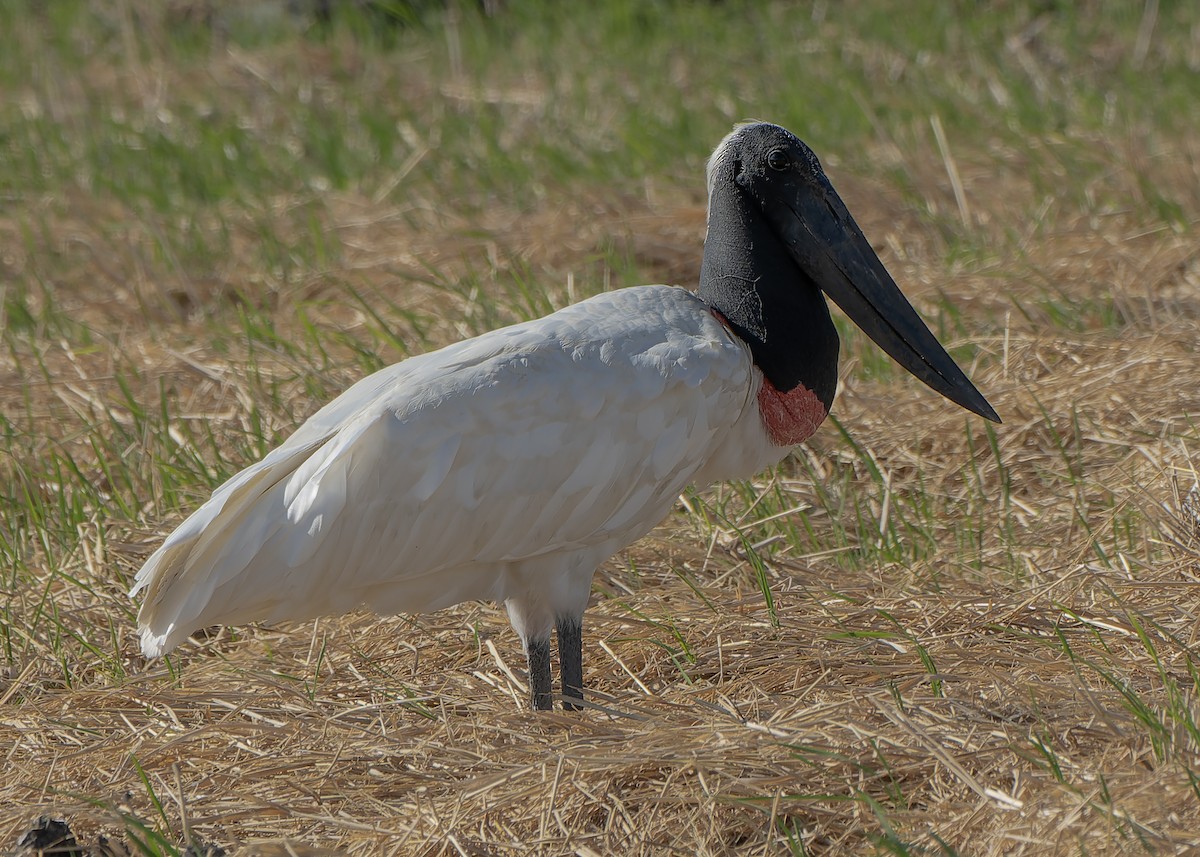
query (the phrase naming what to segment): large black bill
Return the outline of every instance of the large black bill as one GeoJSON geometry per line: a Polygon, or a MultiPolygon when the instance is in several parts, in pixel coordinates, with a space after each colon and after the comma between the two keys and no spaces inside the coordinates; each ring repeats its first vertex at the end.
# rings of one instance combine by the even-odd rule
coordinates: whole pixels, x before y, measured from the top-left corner
{"type": "Polygon", "coordinates": [[[831,185],[826,182],[821,190],[802,194],[789,205],[777,200],[768,213],[798,264],[831,299],[894,360],[941,395],[977,414],[999,424],[999,416],[939,343],[894,282],[831,185]]]}

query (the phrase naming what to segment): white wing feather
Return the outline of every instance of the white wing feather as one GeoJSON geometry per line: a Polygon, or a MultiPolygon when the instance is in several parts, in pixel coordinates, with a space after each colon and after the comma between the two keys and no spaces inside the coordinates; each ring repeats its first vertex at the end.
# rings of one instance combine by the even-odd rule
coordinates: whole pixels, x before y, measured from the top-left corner
{"type": "Polygon", "coordinates": [[[138,573],[133,591],[148,590],[139,617],[143,649],[151,656],[170,650],[195,629],[210,624],[309,618],[364,606],[379,613],[432,611],[467,599],[513,599],[532,586],[554,587],[552,568],[586,569],[585,586],[594,565],[654,527],[689,481],[748,475],[786,452],[767,441],[752,400],[758,378],[747,353],[688,291],[667,287],[640,287],[601,295],[539,320],[507,328],[394,365],[362,380],[313,416],[286,443],[231,479],[173,533],[138,573]]]}

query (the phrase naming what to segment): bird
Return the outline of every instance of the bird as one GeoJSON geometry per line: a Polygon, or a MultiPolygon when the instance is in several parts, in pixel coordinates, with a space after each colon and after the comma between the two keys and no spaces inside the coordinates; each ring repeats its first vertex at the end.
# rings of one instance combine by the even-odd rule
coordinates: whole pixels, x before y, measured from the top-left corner
{"type": "Polygon", "coordinates": [[[698,289],[653,284],[611,290],[551,313],[403,360],[363,378],[316,412],[280,445],[224,483],[153,552],[136,576],[130,596],[145,592],[137,619],[144,655],[160,657],[206,626],[311,619],[365,608],[381,615],[432,612],[467,600],[502,602],[527,658],[530,708],[552,709],[551,633],[557,638],[561,706],[570,711],[584,706],[582,625],[596,567],[644,535],[668,515],[685,487],[750,477],[777,462],[814,433],[829,412],[837,389],[839,340],[826,296],[902,367],[949,400],[997,424],[998,414],[938,342],[892,279],[807,145],[780,125],[757,122],[738,125],[720,142],[707,163],[708,214],[698,289]]]}

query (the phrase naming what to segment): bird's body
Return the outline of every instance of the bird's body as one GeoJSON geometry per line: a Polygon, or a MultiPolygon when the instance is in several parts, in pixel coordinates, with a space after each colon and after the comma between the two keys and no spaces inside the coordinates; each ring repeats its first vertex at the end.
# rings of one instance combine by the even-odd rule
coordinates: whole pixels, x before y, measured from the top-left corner
{"type": "Polygon", "coordinates": [[[149,655],[170,650],[196,628],[215,623],[293,620],[366,607],[381,613],[428,612],[470,599],[507,601],[515,623],[530,636],[548,633],[557,614],[583,611],[596,565],[637,539],[664,517],[687,484],[750,476],[787,454],[767,433],[756,394],[762,381],[745,346],[691,293],[671,286],[646,286],[606,293],[537,320],[495,331],[388,367],[360,381],[317,413],[280,447],[230,480],[170,537],[139,573],[136,584],[148,586],[141,643],[149,655]]]}
{"type": "Polygon", "coordinates": [[[163,654],[206,625],[303,619],[365,607],[380,613],[425,612],[475,598],[503,601],[528,656],[532,705],[550,707],[549,639],[552,627],[558,635],[565,706],[582,699],[581,622],[595,567],[659,523],[686,485],[752,476],[810,435],[827,414],[835,392],[838,338],[822,293],[827,293],[894,358],[940,393],[992,420],[996,414],[939,345],[888,276],[806,146],[781,127],[759,123],[737,129],[719,145],[708,166],[709,226],[699,293],[662,285],[624,289],[391,366],[364,379],[315,414],[278,448],[228,481],[166,540],[138,573],[133,592],[147,591],[138,619],[146,655],[163,654]]]}

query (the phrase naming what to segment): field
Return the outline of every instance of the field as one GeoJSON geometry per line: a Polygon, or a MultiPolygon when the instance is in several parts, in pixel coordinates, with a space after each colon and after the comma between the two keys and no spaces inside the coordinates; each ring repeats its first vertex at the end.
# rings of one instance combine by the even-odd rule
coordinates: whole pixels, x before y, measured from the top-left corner
{"type": "Polygon", "coordinates": [[[39,815],[64,819],[89,853],[180,855],[189,841],[252,854],[875,854],[1052,855],[1189,854],[1200,846],[1200,306],[1200,9],[1188,2],[942,2],[760,3],[615,0],[586,12],[513,0],[486,14],[473,2],[336,3],[329,21],[287,2],[12,0],[0,5],[0,814],[0,853],[11,852],[39,815]],[[147,662],[137,650],[128,584],[146,557],[220,482],[258,458],[352,380],[399,359],[623,285],[696,282],[704,237],[704,159],[737,120],[778,121],[809,142],[891,273],[1005,420],[990,426],[923,388],[842,318],[842,381],[833,416],[807,445],[755,481],[690,491],[658,530],[598,570],[584,632],[587,711],[525,712],[524,659],[502,609],[475,602],[423,617],[344,616],[294,626],[209,629],[166,659],[147,662]]]}

